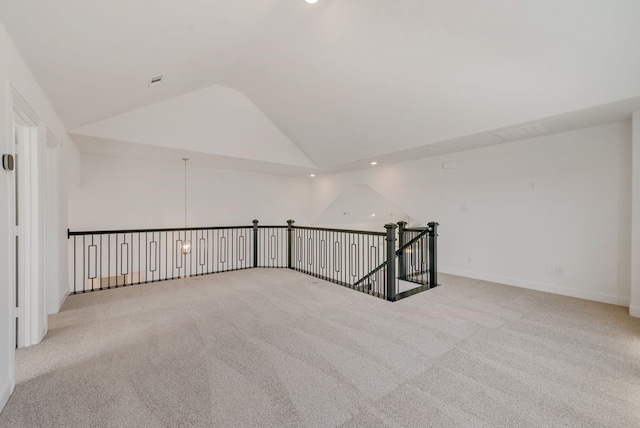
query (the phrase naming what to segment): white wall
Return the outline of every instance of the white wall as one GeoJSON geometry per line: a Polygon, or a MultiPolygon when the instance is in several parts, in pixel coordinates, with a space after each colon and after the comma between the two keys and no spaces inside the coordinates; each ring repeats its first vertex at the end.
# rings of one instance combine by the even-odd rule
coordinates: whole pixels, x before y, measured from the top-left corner
{"type": "Polygon", "coordinates": [[[363,183],[368,185],[423,225],[432,220],[440,222],[439,261],[440,271],[627,306],[630,298],[630,258],[631,126],[629,121],[469,151],[319,178],[314,183],[313,210],[318,216],[345,187],[363,183]],[[455,162],[455,169],[442,169],[442,162],[455,162]]]}
{"type": "Polygon", "coordinates": [[[632,123],[633,132],[632,143],[632,234],[631,257],[632,262],[631,283],[631,296],[630,315],[640,318],[640,111],[633,114],[632,123]]]}
{"type": "MultiPolygon", "coordinates": [[[[65,187],[63,180],[73,181],[79,169],[79,153],[68,137],[64,128],[45,95],[28,68],[2,25],[0,25],[0,92],[0,150],[2,154],[13,153],[12,118],[9,83],[13,85],[35,111],[44,123],[62,142],[60,148],[50,150],[59,150],[57,161],[63,166],[58,171],[66,171],[60,175],[55,174],[53,180],[59,180],[58,231],[61,237],[66,227],[65,187]]],[[[4,405],[14,387],[14,336],[13,309],[15,305],[15,251],[13,234],[14,214],[14,173],[0,170],[0,274],[0,410],[4,405]]],[[[53,285],[45,291],[51,299],[60,301],[64,296],[60,283],[66,285],[66,253],[59,258],[58,272],[62,272],[65,276],[58,280],[45,277],[45,281],[53,285]]],[[[55,231],[48,238],[54,240],[55,231]]]]}
{"type": "MultiPolygon", "coordinates": [[[[166,163],[82,154],[82,186],[69,193],[69,223],[72,230],[184,227],[184,163],[178,158],[175,163],[166,163]]],[[[191,164],[187,165],[188,195],[188,226],[195,227],[234,225],[251,225],[252,219],[258,219],[261,224],[286,225],[286,220],[291,218],[301,225],[307,223],[306,201],[309,197],[309,179],[200,167],[191,164]]]]}
{"type": "Polygon", "coordinates": [[[344,187],[339,194],[314,220],[314,226],[333,228],[338,227],[351,229],[383,232],[386,230],[382,226],[386,223],[396,223],[403,220],[412,225],[413,221],[398,207],[368,186],[363,184],[344,187]]]}

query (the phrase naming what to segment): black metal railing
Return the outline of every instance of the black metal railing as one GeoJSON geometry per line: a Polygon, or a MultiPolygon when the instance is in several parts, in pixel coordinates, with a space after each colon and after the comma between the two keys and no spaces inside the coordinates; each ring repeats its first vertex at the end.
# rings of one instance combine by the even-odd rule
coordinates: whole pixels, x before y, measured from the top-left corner
{"type": "Polygon", "coordinates": [[[78,232],[68,232],[72,254],[72,263],[70,275],[72,293],[114,288],[130,285],[243,269],[254,267],[254,252],[256,236],[250,226],[228,227],[101,231],[78,232]],[[187,255],[183,251],[184,241],[191,241],[191,250],[187,255]]]}
{"type": "Polygon", "coordinates": [[[436,247],[437,223],[430,223],[428,228],[408,229],[405,222],[385,225],[386,232],[376,232],[294,226],[294,220],[289,220],[287,226],[262,226],[254,219],[253,226],[95,231],[69,232],[71,293],[78,293],[215,273],[252,268],[288,268],[301,272],[388,300],[394,301],[437,285],[436,247]],[[399,279],[419,284],[410,291],[401,290],[399,279]],[[190,241],[190,252],[183,251],[184,241],[190,241]],[[399,248],[396,249],[396,230],[398,226],[399,248]]]}
{"type": "Polygon", "coordinates": [[[288,253],[287,236],[287,226],[258,226],[258,221],[254,219],[254,241],[255,245],[253,246],[254,254],[254,267],[269,268],[287,268],[288,253]]]}
{"type": "Polygon", "coordinates": [[[437,286],[437,231],[438,223],[433,222],[429,223],[427,227],[413,228],[406,228],[406,222],[398,222],[399,247],[396,253],[398,260],[398,279],[410,283],[417,284],[413,287],[407,287],[398,283],[397,295],[399,299],[418,292],[437,286]]]}
{"type": "Polygon", "coordinates": [[[386,296],[385,281],[368,281],[365,286],[358,281],[375,269],[386,259],[385,252],[385,232],[375,232],[307,227],[296,227],[290,219],[288,231],[290,235],[291,257],[289,268],[341,285],[381,297],[386,296]]]}

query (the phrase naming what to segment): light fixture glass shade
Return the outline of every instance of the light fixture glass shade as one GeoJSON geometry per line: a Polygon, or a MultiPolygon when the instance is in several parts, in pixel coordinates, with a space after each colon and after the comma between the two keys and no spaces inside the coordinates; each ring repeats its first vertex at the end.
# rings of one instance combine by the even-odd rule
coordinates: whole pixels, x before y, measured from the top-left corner
{"type": "Polygon", "coordinates": [[[186,254],[190,254],[191,250],[191,243],[189,240],[185,240],[182,244],[182,253],[186,255],[186,254]]]}

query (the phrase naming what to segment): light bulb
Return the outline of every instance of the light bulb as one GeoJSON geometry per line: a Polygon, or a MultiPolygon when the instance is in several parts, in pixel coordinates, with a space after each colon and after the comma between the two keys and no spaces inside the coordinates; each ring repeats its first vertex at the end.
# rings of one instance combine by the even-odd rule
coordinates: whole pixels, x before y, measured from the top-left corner
{"type": "Polygon", "coordinates": [[[184,240],[182,246],[182,253],[186,255],[186,254],[190,254],[191,250],[191,242],[188,240],[184,240]]]}

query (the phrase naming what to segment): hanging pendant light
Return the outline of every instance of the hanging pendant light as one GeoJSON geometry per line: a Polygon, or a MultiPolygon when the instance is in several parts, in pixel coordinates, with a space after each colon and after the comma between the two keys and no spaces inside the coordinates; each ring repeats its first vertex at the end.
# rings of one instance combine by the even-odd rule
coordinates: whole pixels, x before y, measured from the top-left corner
{"type": "MultiPolygon", "coordinates": [[[[187,227],[187,164],[188,158],[181,158],[184,162],[184,184],[185,188],[184,193],[184,218],[185,230],[187,227]]],[[[190,240],[186,239],[186,229],[185,232],[185,239],[182,244],[182,253],[186,255],[191,253],[191,244],[190,240]]]]}

